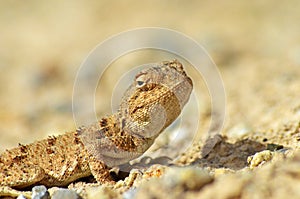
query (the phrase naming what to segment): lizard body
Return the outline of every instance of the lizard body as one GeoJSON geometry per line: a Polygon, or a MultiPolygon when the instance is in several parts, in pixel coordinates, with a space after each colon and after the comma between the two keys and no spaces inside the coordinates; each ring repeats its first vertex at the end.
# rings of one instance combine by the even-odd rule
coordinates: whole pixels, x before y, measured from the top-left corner
{"type": "Polygon", "coordinates": [[[183,107],[188,101],[193,85],[191,80],[185,72],[181,63],[176,60],[161,63],[144,70],[137,74],[134,81],[124,94],[119,110],[111,116],[104,117],[95,124],[77,129],[76,132],[69,132],[62,135],[49,137],[46,139],[26,145],[20,145],[16,148],[6,151],[0,155],[0,186],[7,186],[20,189],[38,184],[42,184],[48,186],[64,186],[80,178],[93,175],[96,180],[101,183],[112,182],[109,172],[109,168],[125,163],[142,155],[153,143],[156,137],[179,116],[183,107]]]}

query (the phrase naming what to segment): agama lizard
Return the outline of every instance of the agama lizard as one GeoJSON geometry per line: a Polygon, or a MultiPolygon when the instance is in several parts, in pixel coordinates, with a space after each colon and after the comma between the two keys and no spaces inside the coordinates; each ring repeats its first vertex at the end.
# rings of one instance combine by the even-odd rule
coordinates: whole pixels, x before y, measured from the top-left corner
{"type": "Polygon", "coordinates": [[[187,75],[183,68],[182,64],[176,60],[164,62],[143,70],[136,75],[135,79],[122,98],[121,104],[118,111],[112,115],[101,119],[95,124],[77,129],[75,132],[69,132],[59,136],[51,136],[46,139],[26,145],[19,144],[19,147],[4,151],[0,156],[0,186],[6,186],[19,189],[39,184],[42,184],[49,187],[56,186],[64,186],[80,178],[93,175],[97,182],[104,183],[113,181],[109,172],[109,168],[125,163],[140,156],[151,146],[158,135],[178,117],[189,98],[193,87],[192,81],[187,75]]]}

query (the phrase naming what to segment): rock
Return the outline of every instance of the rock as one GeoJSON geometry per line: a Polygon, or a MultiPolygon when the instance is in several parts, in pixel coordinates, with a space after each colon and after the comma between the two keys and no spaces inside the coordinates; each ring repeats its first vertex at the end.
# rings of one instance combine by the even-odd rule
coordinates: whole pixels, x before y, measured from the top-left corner
{"type": "Polygon", "coordinates": [[[42,186],[36,186],[32,188],[32,199],[50,199],[50,195],[47,189],[44,185],[40,185],[42,186]]]}
{"type": "Polygon", "coordinates": [[[283,152],[279,151],[277,151],[273,152],[268,150],[263,150],[265,151],[258,152],[254,155],[247,158],[247,161],[249,165],[250,169],[255,169],[253,168],[259,167],[263,165],[268,162],[272,162],[284,159],[285,158],[285,154],[283,152]]]}
{"type": "Polygon", "coordinates": [[[18,196],[17,199],[26,199],[26,197],[25,196],[21,194],[21,195],[18,196]]]}
{"type": "Polygon", "coordinates": [[[135,198],[165,198],[163,199],[172,198],[179,198],[183,197],[184,193],[187,191],[199,191],[203,187],[213,181],[213,179],[208,172],[202,169],[195,167],[173,167],[167,169],[165,174],[160,178],[153,178],[147,182],[143,183],[137,190],[137,193],[135,194],[135,198]]]}
{"type": "Polygon", "coordinates": [[[61,198],[66,199],[81,199],[81,198],[75,191],[67,189],[65,189],[61,188],[57,190],[53,193],[52,198],[53,199],[63,199],[61,198]]]}
{"type": "Polygon", "coordinates": [[[129,191],[124,192],[122,196],[123,196],[123,199],[130,199],[135,198],[136,192],[137,194],[137,189],[136,188],[132,188],[128,190],[129,191]]]}
{"type": "Polygon", "coordinates": [[[251,133],[252,129],[247,125],[243,123],[240,123],[236,125],[229,130],[227,134],[229,136],[227,137],[233,138],[237,140],[240,140],[244,138],[250,133],[251,133]]]}
{"type": "Polygon", "coordinates": [[[208,172],[202,169],[195,167],[183,167],[181,168],[173,168],[168,171],[167,172],[163,178],[163,182],[167,189],[171,190],[174,189],[183,188],[189,190],[198,190],[202,188],[205,185],[209,183],[213,180],[211,176],[208,173],[208,172]]]}

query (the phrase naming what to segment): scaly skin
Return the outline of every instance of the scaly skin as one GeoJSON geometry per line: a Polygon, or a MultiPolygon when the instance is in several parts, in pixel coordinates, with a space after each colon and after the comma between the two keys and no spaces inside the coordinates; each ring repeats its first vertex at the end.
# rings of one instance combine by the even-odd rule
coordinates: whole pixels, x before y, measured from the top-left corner
{"type": "Polygon", "coordinates": [[[112,182],[109,172],[109,168],[120,165],[138,157],[144,153],[153,143],[158,135],[178,117],[182,109],[187,102],[193,87],[192,82],[183,69],[182,64],[176,60],[168,62],[164,62],[160,64],[156,64],[148,69],[143,70],[136,76],[134,81],[124,95],[118,112],[110,116],[102,118],[98,123],[77,129],[76,132],[70,132],[56,137],[52,136],[44,140],[38,141],[28,145],[20,145],[16,148],[6,151],[0,155],[0,186],[6,186],[19,189],[38,184],[42,184],[49,187],[54,186],[64,186],[80,178],[93,175],[97,181],[101,183],[112,182]]]}

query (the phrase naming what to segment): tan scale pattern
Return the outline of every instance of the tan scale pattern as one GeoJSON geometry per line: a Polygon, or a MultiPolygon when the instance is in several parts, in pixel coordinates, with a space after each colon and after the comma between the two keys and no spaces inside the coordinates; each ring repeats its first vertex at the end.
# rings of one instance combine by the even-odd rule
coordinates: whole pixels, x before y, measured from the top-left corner
{"type": "Polygon", "coordinates": [[[191,79],[185,74],[182,64],[175,60],[161,63],[144,70],[137,74],[135,79],[124,95],[118,112],[108,117],[104,117],[96,124],[80,128],[75,132],[70,132],[56,137],[52,135],[46,139],[26,145],[20,145],[16,148],[6,151],[0,155],[0,186],[2,186],[0,195],[8,195],[3,190],[4,186],[21,189],[32,185],[41,184],[48,186],[65,186],[78,179],[92,174],[99,183],[113,183],[109,173],[109,168],[115,166],[125,163],[142,155],[153,143],[156,137],[170,124],[176,119],[181,112],[181,110],[188,100],[193,87],[191,79]],[[165,122],[157,132],[152,135],[150,130],[156,128],[159,123],[161,123],[161,119],[165,119],[165,122]],[[164,113],[165,118],[161,118],[160,113],[164,113]],[[148,136],[149,132],[152,136],[148,136]]]}

